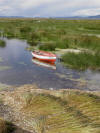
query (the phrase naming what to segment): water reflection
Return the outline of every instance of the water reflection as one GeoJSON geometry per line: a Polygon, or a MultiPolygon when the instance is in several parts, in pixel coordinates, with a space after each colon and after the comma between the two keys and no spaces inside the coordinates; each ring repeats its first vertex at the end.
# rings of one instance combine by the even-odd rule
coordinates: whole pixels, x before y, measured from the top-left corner
{"type": "Polygon", "coordinates": [[[41,61],[33,57],[32,60],[33,63],[39,66],[42,66],[48,68],[55,69],[56,71],[56,67],[55,63],[50,63],[45,61],[41,61]]]}
{"type": "Polygon", "coordinates": [[[6,43],[6,47],[2,48],[0,48],[0,67],[3,68],[3,66],[9,66],[12,68],[10,69],[6,69],[2,71],[0,71],[0,82],[4,84],[13,85],[33,84],[35,83],[36,84],[41,88],[46,88],[63,89],[70,88],[74,89],[91,90],[100,90],[100,72],[95,71],[95,72],[89,70],[83,71],[78,71],[73,69],[67,68],[66,68],[58,61],[57,60],[56,65],[54,64],[49,64],[45,62],[42,62],[38,60],[32,58],[31,52],[27,51],[26,48],[28,45],[26,41],[15,39],[11,39],[3,38],[3,39],[6,43]]]}

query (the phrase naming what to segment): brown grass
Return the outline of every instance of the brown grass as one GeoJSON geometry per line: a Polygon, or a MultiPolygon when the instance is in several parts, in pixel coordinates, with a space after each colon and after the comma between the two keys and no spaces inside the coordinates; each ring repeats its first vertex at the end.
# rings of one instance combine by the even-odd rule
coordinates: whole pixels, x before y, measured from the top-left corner
{"type": "Polygon", "coordinates": [[[6,125],[3,119],[1,117],[0,120],[0,133],[6,133],[7,132],[6,125]]]}
{"type": "Polygon", "coordinates": [[[37,89],[37,88],[31,85],[28,85],[20,87],[18,89],[12,92],[8,92],[6,96],[6,101],[8,105],[12,107],[15,113],[15,119],[17,119],[18,123],[22,124],[24,128],[26,128],[30,131],[40,133],[90,133],[99,133],[100,122],[100,118],[97,116],[100,116],[100,96],[97,96],[95,93],[93,94],[89,92],[80,91],[76,90],[62,90],[54,91],[37,89]],[[19,114],[17,115],[21,117],[19,119],[16,114],[19,114]]]}

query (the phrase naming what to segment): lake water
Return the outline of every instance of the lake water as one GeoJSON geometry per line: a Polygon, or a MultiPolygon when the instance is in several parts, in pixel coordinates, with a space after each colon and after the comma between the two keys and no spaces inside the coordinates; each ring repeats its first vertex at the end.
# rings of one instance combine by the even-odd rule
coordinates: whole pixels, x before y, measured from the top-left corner
{"type": "Polygon", "coordinates": [[[71,70],[73,69],[65,68],[58,60],[56,63],[56,69],[49,68],[39,65],[38,65],[32,61],[32,57],[31,52],[27,51],[26,48],[28,45],[26,41],[15,39],[8,39],[4,38],[2,39],[6,41],[6,47],[2,48],[0,48],[0,60],[1,58],[0,65],[0,83],[6,84],[9,85],[15,85],[17,86],[25,84],[36,84],[38,87],[43,88],[50,89],[48,88],[59,89],[64,89],[68,88],[86,90],[100,90],[100,72],[93,72],[89,70],[84,71],[71,70]]]}

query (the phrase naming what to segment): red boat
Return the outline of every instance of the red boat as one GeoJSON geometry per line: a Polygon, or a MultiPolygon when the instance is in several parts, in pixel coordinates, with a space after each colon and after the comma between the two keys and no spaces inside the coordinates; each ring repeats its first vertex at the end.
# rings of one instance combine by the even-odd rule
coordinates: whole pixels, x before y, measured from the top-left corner
{"type": "Polygon", "coordinates": [[[32,53],[33,57],[38,59],[38,60],[50,62],[54,63],[56,60],[56,55],[52,53],[43,51],[33,51],[32,53]]]}

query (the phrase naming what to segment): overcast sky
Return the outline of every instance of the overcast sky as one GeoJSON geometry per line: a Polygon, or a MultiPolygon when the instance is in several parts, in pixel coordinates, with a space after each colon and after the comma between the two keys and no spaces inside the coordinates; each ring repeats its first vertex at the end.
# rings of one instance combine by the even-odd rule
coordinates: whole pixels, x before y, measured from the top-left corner
{"type": "Polygon", "coordinates": [[[0,0],[0,16],[18,16],[35,17],[56,17],[73,16],[84,16],[99,15],[100,13],[100,0],[0,0]]]}

